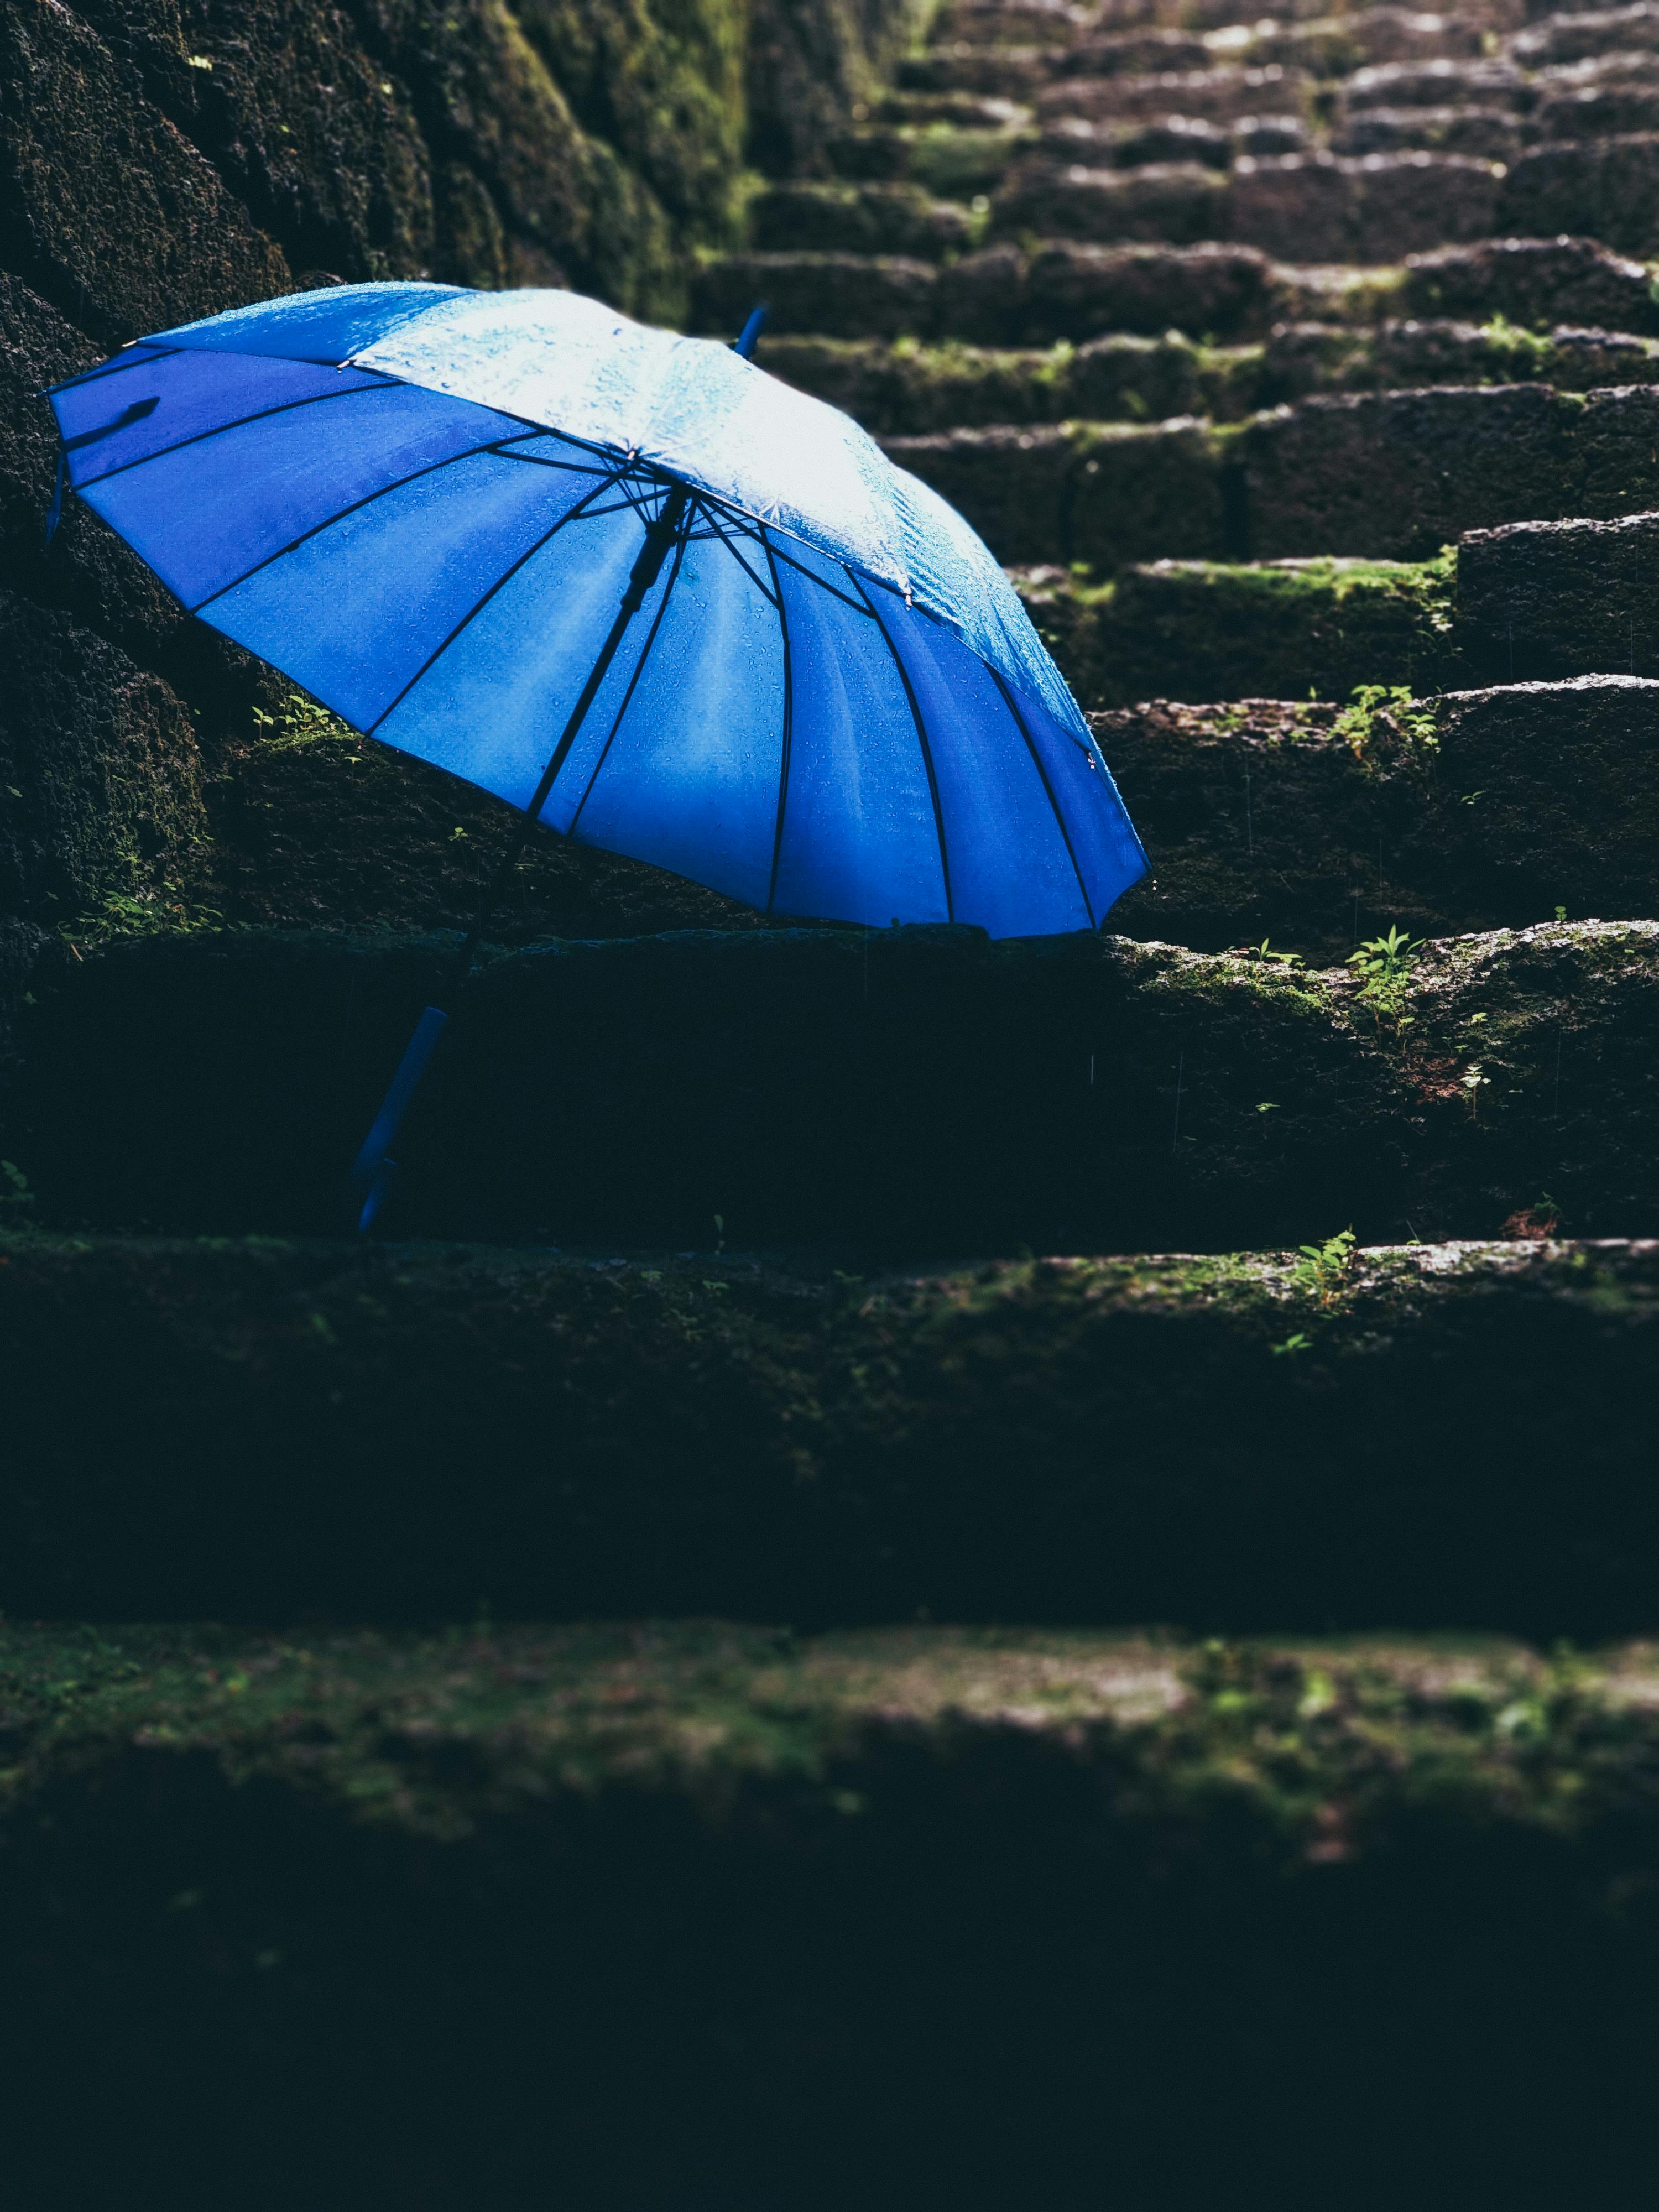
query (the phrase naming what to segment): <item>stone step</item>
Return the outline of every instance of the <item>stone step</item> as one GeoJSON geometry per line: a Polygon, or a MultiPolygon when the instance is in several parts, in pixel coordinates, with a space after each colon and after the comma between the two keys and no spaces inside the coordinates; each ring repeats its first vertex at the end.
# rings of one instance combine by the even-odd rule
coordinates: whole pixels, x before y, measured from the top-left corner
{"type": "Polygon", "coordinates": [[[1192,70],[1164,70],[1146,74],[1066,78],[1042,86],[1034,94],[1036,115],[1045,125],[1074,119],[1118,124],[1156,122],[1174,114],[1223,126],[1263,116],[1304,117],[1311,112],[1316,82],[1306,71],[1277,64],[1256,67],[1227,63],[1192,70]]]}
{"type": "Polygon", "coordinates": [[[933,262],[967,251],[977,243],[981,224],[965,206],[932,198],[917,185],[901,181],[843,183],[799,181],[769,185],[748,202],[748,232],[752,246],[763,252],[822,252],[906,256],[933,262]]]}
{"type": "Polygon", "coordinates": [[[1159,337],[1172,328],[1221,344],[1264,338],[1278,323],[1316,320],[1367,327],[1393,317],[1503,319],[1534,330],[1568,325],[1638,335],[1659,335],[1659,319],[1647,267],[1586,239],[1503,239],[1448,246],[1408,258],[1398,270],[1277,264],[1259,250],[1235,244],[1101,246],[1062,239],[1026,247],[1006,243],[964,256],[943,269],[911,258],[738,252],[712,257],[695,276],[691,328],[711,334],[734,337],[757,299],[769,302],[769,334],[844,337],[942,337],[989,346],[1049,345],[1119,332],[1159,337]]]}
{"type": "Polygon", "coordinates": [[[1609,520],[1522,524],[1470,533],[1460,544],[1457,564],[1457,619],[1459,641],[1471,660],[1510,679],[1571,677],[1601,669],[1650,677],[1659,673],[1659,513],[1609,520]]]}
{"type": "Polygon", "coordinates": [[[1531,106],[1531,82],[1526,72],[1513,60],[1483,58],[1474,59],[1390,62],[1358,70],[1345,82],[1340,92],[1340,110],[1349,114],[1369,109],[1432,108],[1464,106],[1524,112],[1531,106]]]}
{"type": "MultiPolygon", "coordinates": [[[[1573,922],[1437,941],[1389,1009],[1358,998],[1353,978],[1107,935],[991,944],[974,929],[743,931],[546,945],[495,957],[459,1009],[402,1139],[393,1219],[404,1233],[709,1244],[716,1216],[745,1243],[837,1242],[850,1253],[1221,1248],[1291,1243],[1352,1219],[1365,1237],[1490,1234],[1547,1188],[1583,1233],[1659,1233],[1659,1178],[1650,1129],[1659,1000],[1659,921],[1573,922]]],[[[204,931],[120,942],[34,979],[3,1154],[31,1179],[46,1222],[207,1233],[331,1231],[343,1221],[343,1176],[455,939],[204,931]]],[[[1632,703],[1605,697],[1627,679],[1601,679],[1561,702],[1500,692],[1423,764],[1422,720],[1408,716],[1385,790],[1358,792],[1346,763],[1292,749],[1274,771],[1346,805],[1281,878],[1257,862],[1252,748],[1176,761],[1167,777],[1113,735],[1150,836],[1158,883],[1123,901],[1122,927],[1159,934],[1176,905],[1191,933],[1293,922],[1310,951],[1349,924],[1348,943],[1415,920],[1436,894],[1513,914],[1581,913],[1580,890],[1633,878],[1638,893],[1602,910],[1651,903],[1649,746],[1631,768],[1632,703]],[[1552,746],[1576,765],[1571,811],[1552,746]]],[[[1371,753],[1391,755],[1368,714],[1371,753]]]]}
{"type": "Polygon", "coordinates": [[[1252,556],[1265,558],[1328,550],[1392,558],[1423,558],[1464,531],[1513,520],[1613,517],[1659,504],[1658,392],[1641,386],[1576,394],[1524,386],[1315,398],[1259,417],[1231,436],[1238,441],[1246,486],[1247,538],[1252,556]]]}
{"type": "Polygon", "coordinates": [[[1048,83],[1073,77],[1147,76],[1224,68],[1279,67],[1337,80],[1370,65],[1475,59],[1482,53],[1483,27],[1462,13],[1454,17],[1381,7],[1340,17],[1231,24],[1211,31],[1145,25],[1088,35],[1066,42],[1001,44],[951,40],[899,63],[896,82],[907,91],[952,92],[1028,100],[1048,83]]]}
{"type": "Polygon", "coordinates": [[[1635,4],[1599,10],[1568,11],[1548,15],[1540,22],[1516,31],[1506,42],[1508,54],[1529,69],[1573,64],[1594,58],[1659,49],[1659,9],[1651,0],[1635,0],[1635,4]]]}
{"type": "MultiPolygon", "coordinates": [[[[1283,2168],[1284,2069],[1295,2065],[1297,2160],[1326,2177],[1367,2153],[1344,2202],[1362,2212],[1420,2197],[1426,2147],[1447,2185],[1531,2212],[1557,2203],[1639,2203],[1659,1964],[1652,1915],[1656,1682],[1650,1645],[1556,1654],[1471,1635],[1186,1644],[1167,1636],[908,1626],[804,1638],[763,1626],[618,1623],[598,1628],[477,1627],[441,1634],[7,1626],[0,1669],[12,1766],[3,1809],[8,2179],[19,2205],[224,2203],[227,2173],[247,2208],[546,2203],[550,2155],[568,2203],[623,2212],[719,2205],[726,2212],[794,2212],[944,2203],[976,2212],[1028,2198],[1200,2208],[1265,2200],[1310,2212],[1316,2196],[1283,2168]]],[[[1518,1508],[1505,1494],[1492,1526],[1507,1539],[1518,1508]]]]}
{"type": "Polygon", "coordinates": [[[1319,392],[1399,390],[1427,386],[1536,382],[1577,392],[1659,380],[1659,339],[1563,325],[1547,331],[1526,331],[1498,317],[1487,324],[1433,317],[1422,319],[1389,318],[1371,330],[1325,323],[1285,323],[1275,326],[1262,353],[1259,388],[1261,404],[1280,404],[1319,392]]]}
{"type": "Polygon", "coordinates": [[[1100,579],[1129,563],[1166,558],[1220,561],[1330,555],[1389,560],[1425,560],[1464,532],[1518,520],[1605,520],[1659,505],[1659,388],[1639,385],[1577,394],[1532,384],[1316,396],[1229,426],[1179,418],[1162,422],[1010,426],[884,439],[885,451],[958,507],[1005,563],[1086,562],[1100,579]]]}
{"type": "Polygon", "coordinates": [[[1313,141],[1309,126],[1296,115],[1250,116],[1224,125],[1171,112],[1135,122],[1096,121],[1066,116],[1047,124],[1032,144],[1018,149],[1030,170],[1077,167],[1096,170],[1195,161],[1212,169],[1226,169],[1238,156],[1282,154],[1305,149],[1313,141]]]}
{"type": "Polygon", "coordinates": [[[1334,125],[1328,136],[1329,150],[1340,155],[1359,156],[1417,151],[1462,155],[1506,165],[1518,159],[1528,140],[1522,120],[1504,111],[1466,105],[1440,107],[1367,108],[1334,125]]]}
{"type": "MultiPolygon", "coordinates": [[[[1158,338],[1123,334],[1041,350],[785,337],[766,341],[761,357],[768,372],[850,413],[877,436],[915,434],[962,427],[1059,422],[1073,419],[1146,421],[1196,413],[1218,420],[1238,419],[1261,404],[1263,374],[1262,347],[1206,348],[1174,332],[1158,338]]],[[[1628,342],[1645,362],[1643,341],[1628,342]]]]}
{"type": "Polygon", "coordinates": [[[969,203],[998,187],[1013,163],[1037,143],[1036,133],[1024,122],[991,128],[900,124],[865,125],[835,138],[826,149],[830,164],[838,175],[854,180],[907,181],[939,198],[969,203]]]}
{"type": "MultiPolygon", "coordinates": [[[[1164,561],[1131,566],[1103,586],[1053,566],[1011,572],[1028,611],[1079,700],[1088,708],[1121,708],[1143,701],[1176,698],[1187,702],[1345,700],[1363,686],[1402,687],[1415,696],[1470,683],[1485,663],[1470,659],[1457,624],[1456,562],[1451,556],[1421,564],[1320,558],[1253,564],[1164,561]]],[[[1242,915],[1228,941],[1249,933],[1242,915]]]]}
{"type": "Polygon", "coordinates": [[[1646,131],[1580,143],[1562,142],[1534,148],[1515,162],[1504,181],[1497,226],[1513,234],[1543,236],[1558,232],[1596,237],[1620,252],[1646,253],[1659,250],[1659,134],[1646,131]]]}
{"type": "Polygon", "coordinates": [[[889,458],[933,486],[966,517],[999,559],[1008,565],[1079,562],[1103,576],[1126,564],[1165,557],[1209,560],[1244,559],[1250,552],[1245,471],[1232,458],[1227,434],[1202,421],[1180,417],[1145,426],[1121,422],[960,429],[883,440],[889,458]]]}
{"type": "Polygon", "coordinates": [[[1314,1265],[1291,1253],[1026,1260],[877,1279],[741,1259],[336,1242],[7,1239],[0,1290],[9,1441],[21,1476],[0,1495],[0,1582],[9,1623],[33,1618],[385,1621],[737,1616],[817,1626],[897,1619],[1093,1624],[1158,1619],[1206,1632],[1464,1624],[1544,1638],[1639,1632],[1651,1618],[1659,1551],[1650,1480],[1659,1246],[1538,1241],[1325,1249],[1314,1265]]]}
{"type": "MultiPolygon", "coordinates": [[[[1226,174],[1193,161],[1120,170],[1037,161],[1024,163],[991,203],[992,236],[1072,237],[1106,243],[1133,240],[1184,244],[1226,239],[1279,258],[1327,263],[1386,264],[1441,246],[1508,232],[1559,228],[1560,223],[1505,221],[1511,184],[1498,165],[1462,155],[1419,151],[1346,159],[1324,151],[1241,156],[1226,174]]],[[[1647,216],[1623,213],[1571,226],[1593,235],[1614,228],[1620,247],[1659,241],[1659,232],[1647,216]]],[[[1550,210],[1554,203],[1534,191],[1525,203],[1528,213],[1550,210]]]]}
{"type": "MultiPolygon", "coordinates": [[[[1188,702],[1344,700],[1362,686],[1402,687],[1417,696],[1480,684],[1550,683],[1588,675],[1659,677],[1659,515],[1641,514],[1611,522],[1522,523],[1466,534],[1454,554],[1421,564],[1317,558],[1248,564],[1168,561],[1130,566],[1105,585],[1051,566],[1013,570],[1016,589],[1079,701],[1091,709],[1174,697],[1188,702]]],[[[1435,927],[1455,927],[1443,908],[1435,927]]]]}
{"type": "MultiPolygon", "coordinates": [[[[1261,940],[1332,964],[1389,923],[1451,943],[1487,944],[1455,934],[1552,911],[1659,916],[1659,884],[1651,866],[1659,775],[1651,763],[1659,684],[1620,675],[1549,684],[1508,685],[1412,702],[1407,690],[1363,690],[1346,708],[1248,699],[1205,709],[1154,703],[1095,715],[1094,726],[1148,849],[1153,873],[1118,902],[1110,927],[1207,949],[1261,940]]],[[[1159,595],[1143,587],[1125,611],[1125,629],[1138,604],[1153,619],[1159,595]]],[[[1462,1033],[1474,1049],[1479,1026],[1462,1033]]]]}

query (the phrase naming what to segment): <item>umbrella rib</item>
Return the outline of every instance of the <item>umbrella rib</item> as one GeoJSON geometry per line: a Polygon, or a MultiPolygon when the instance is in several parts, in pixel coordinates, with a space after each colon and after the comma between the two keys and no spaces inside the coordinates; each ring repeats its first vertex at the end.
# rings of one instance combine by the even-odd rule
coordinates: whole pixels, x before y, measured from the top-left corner
{"type": "MultiPolygon", "coordinates": [[[[302,532],[192,606],[189,611],[193,613],[234,590],[267,567],[292,553],[305,543],[386,495],[429,475],[479,454],[499,450],[499,441],[493,441],[443,458],[385,483],[302,532]]],[[[572,472],[592,474],[591,471],[572,472]]]]}
{"type": "Polygon", "coordinates": [[[395,387],[393,380],[384,380],[376,384],[349,386],[341,390],[314,394],[276,406],[257,410],[246,416],[216,425],[88,478],[75,487],[77,492],[159,459],[169,457],[197,444],[252,422],[319,404],[395,387]]]}
{"type": "Polygon", "coordinates": [[[623,698],[587,783],[564,834],[572,836],[628,710],[665,617],[684,556],[685,540],[682,537],[677,544],[668,580],[623,698]]]}
{"type": "Polygon", "coordinates": [[[1073,871],[1091,929],[1097,927],[1092,904],[1066,824],[1049,779],[1027,726],[1016,704],[1012,690],[998,671],[988,663],[984,663],[1026,745],[1052,811],[1073,871]]]}
{"type": "Polygon", "coordinates": [[[711,516],[709,535],[724,544],[733,558],[763,595],[775,604],[775,594],[750,566],[739,550],[734,537],[729,533],[711,516]]]}
{"type": "Polygon", "coordinates": [[[130,371],[137,367],[172,357],[186,349],[180,348],[167,348],[155,351],[140,351],[135,347],[131,358],[108,360],[80,374],[46,388],[36,397],[51,398],[130,371]]]}
{"type": "Polygon", "coordinates": [[[763,539],[774,561],[781,561],[796,570],[819,588],[839,600],[854,611],[874,620],[872,611],[867,605],[850,597],[805,565],[771,544],[768,536],[763,539]]]}
{"type": "Polygon", "coordinates": [[[365,726],[364,734],[371,737],[489,602],[528,562],[537,556],[565,526],[580,517],[583,508],[617,479],[614,475],[596,487],[593,492],[558,520],[548,531],[505,569],[453,629],[374,721],[365,726]]]}
{"type": "Polygon", "coordinates": [[[773,911],[780,871],[789,784],[793,743],[793,696],[792,651],[785,600],[777,567],[777,554],[763,526],[759,537],[769,560],[774,584],[782,649],[783,668],[783,705],[779,778],[773,853],[765,912],[773,911]]]}
{"type": "Polygon", "coordinates": [[[955,921],[947,846],[935,765],[921,708],[911,678],[891,635],[860,579],[848,572],[866,601],[878,629],[886,644],[901,681],[909,707],[927,780],[937,839],[948,921],[955,921]]]}

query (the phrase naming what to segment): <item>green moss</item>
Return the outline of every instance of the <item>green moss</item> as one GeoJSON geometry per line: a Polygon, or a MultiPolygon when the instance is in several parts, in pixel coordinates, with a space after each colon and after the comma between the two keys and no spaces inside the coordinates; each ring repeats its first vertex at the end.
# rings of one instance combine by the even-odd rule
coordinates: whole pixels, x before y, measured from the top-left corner
{"type": "Polygon", "coordinates": [[[1455,629],[1455,555],[1450,549],[1433,561],[1414,563],[1327,558],[1257,564],[1164,561],[1129,568],[1107,587],[1036,571],[1024,588],[1033,618],[1085,706],[1115,707],[1156,696],[1200,702],[1246,697],[1345,698],[1362,684],[1397,686],[1419,696],[1454,683],[1462,672],[1455,629]]]}

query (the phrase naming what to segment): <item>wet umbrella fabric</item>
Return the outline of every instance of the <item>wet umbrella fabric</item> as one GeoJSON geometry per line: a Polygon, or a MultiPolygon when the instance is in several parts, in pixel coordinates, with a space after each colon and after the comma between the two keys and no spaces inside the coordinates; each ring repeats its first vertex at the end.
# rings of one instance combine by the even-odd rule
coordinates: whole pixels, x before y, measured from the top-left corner
{"type": "Polygon", "coordinates": [[[161,333],[52,392],[68,483],[135,548],[190,611],[286,673],[360,731],[484,787],[564,836],[675,871],[764,910],[863,923],[964,921],[1000,937],[1095,927],[1146,861],[1089,729],[1000,570],[965,522],[840,412],[789,389],[725,347],[645,327],[578,295],[386,283],[289,296],[161,333]]]}

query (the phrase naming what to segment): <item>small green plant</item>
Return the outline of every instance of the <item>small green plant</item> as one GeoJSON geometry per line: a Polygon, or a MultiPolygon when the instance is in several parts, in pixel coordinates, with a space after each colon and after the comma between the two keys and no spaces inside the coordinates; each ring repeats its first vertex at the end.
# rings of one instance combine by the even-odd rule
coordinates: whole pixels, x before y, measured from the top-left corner
{"type": "Polygon", "coordinates": [[[1334,726],[1335,734],[1346,741],[1353,751],[1363,760],[1372,743],[1378,717],[1386,717],[1402,738],[1415,748],[1431,750],[1437,747],[1436,720],[1432,709],[1415,706],[1410,686],[1370,684],[1355,688],[1349,704],[1338,714],[1334,726]]]}
{"type": "Polygon", "coordinates": [[[1386,937],[1377,937],[1361,945],[1347,959],[1359,983],[1358,998],[1372,1010],[1379,1032],[1385,1019],[1396,1032],[1410,1025],[1415,1018],[1406,1011],[1413,972],[1421,956],[1423,939],[1413,939],[1392,923],[1386,937]]]}
{"type": "Polygon", "coordinates": [[[1352,1226],[1318,1243],[1308,1243],[1298,1247],[1298,1257],[1292,1272],[1292,1284],[1298,1291],[1316,1299],[1322,1309],[1329,1309],[1340,1295],[1353,1264],[1358,1241],[1352,1226]]]}
{"type": "Polygon", "coordinates": [[[1479,1091],[1490,1084],[1490,1079],[1484,1073],[1481,1063],[1473,1062],[1461,1079],[1462,1085],[1468,1096],[1472,1120],[1478,1120],[1479,1091]]]}
{"type": "Polygon", "coordinates": [[[273,716],[255,707],[254,721],[267,735],[264,741],[272,750],[285,750],[307,746],[319,740],[356,738],[356,734],[340,718],[321,704],[295,691],[286,696],[283,711],[273,716]]]}
{"type": "Polygon", "coordinates": [[[1272,949],[1270,939],[1264,939],[1260,945],[1239,948],[1241,956],[1248,959],[1289,967],[1304,964],[1304,956],[1298,953],[1272,949]]]}
{"type": "Polygon", "coordinates": [[[1297,1331],[1292,1334],[1285,1340],[1270,1346],[1273,1355],[1293,1358],[1311,1348],[1311,1339],[1304,1332],[1297,1331]]]}
{"type": "Polygon", "coordinates": [[[1566,920],[1566,909],[1565,904],[1557,904],[1553,910],[1554,919],[1558,924],[1565,923],[1566,920]]]}
{"type": "Polygon", "coordinates": [[[59,933],[72,949],[93,948],[117,939],[224,927],[222,911],[194,903],[181,884],[168,878],[144,895],[120,892],[107,892],[92,909],[60,926],[59,933]]]}

